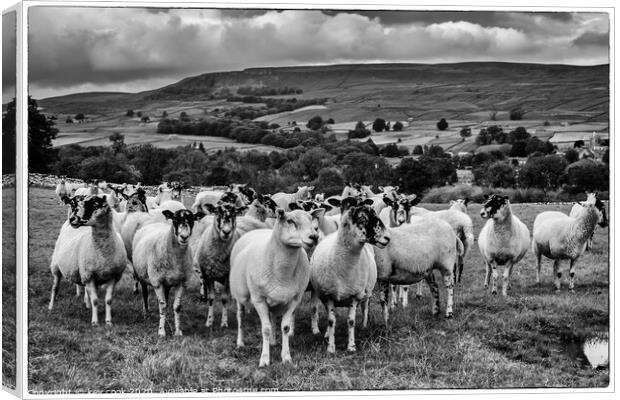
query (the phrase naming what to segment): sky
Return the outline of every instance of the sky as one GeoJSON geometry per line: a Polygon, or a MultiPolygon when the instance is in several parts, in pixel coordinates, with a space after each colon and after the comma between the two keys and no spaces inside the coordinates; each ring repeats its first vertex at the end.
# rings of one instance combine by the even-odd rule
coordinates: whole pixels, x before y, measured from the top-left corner
{"type": "MultiPolygon", "coordinates": [[[[86,91],[118,91],[135,92],[158,88],[186,77],[208,72],[239,70],[251,67],[383,62],[437,63],[474,61],[496,61],[593,65],[609,63],[609,19],[606,13],[471,11],[378,11],[183,9],[129,8],[35,7],[29,10],[29,89],[35,99],[86,91]]],[[[3,73],[3,101],[10,88],[3,73]]],[[[3,54],[3,64],[9,61],[3,54]]]]}

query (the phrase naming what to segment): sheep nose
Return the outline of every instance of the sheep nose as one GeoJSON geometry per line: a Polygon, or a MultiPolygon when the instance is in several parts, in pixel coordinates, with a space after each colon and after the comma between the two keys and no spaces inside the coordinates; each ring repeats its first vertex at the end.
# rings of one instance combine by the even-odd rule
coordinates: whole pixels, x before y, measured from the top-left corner
{"type": "Polygon", "coordinates": [[[312,241],[317,242],[319,238],[318,234],[311,234],[309,237],[312,241]]]}

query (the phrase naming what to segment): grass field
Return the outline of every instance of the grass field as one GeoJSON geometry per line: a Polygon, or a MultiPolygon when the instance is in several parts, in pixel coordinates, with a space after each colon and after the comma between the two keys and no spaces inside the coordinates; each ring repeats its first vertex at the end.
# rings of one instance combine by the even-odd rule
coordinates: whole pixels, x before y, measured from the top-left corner
{"type": "MultiPolygon", "coordinates": [[[[280,337],[272,351],[271,366],[258,370],[261,340],[258,316],[253,312],[247,317],[245,350],[235,349],[236,327],[233,304],[228,309],[231,328],[219,329],[219,312],[216,318],[216,327],[210,332],[205,329],[206,304],[200,303],[196,282],[185,297],[182,321],[184,337],[158,338],[156,311],[145,321],[141,314],[141,297],[131,293],[131,282],[126,275],[119,284],[113,303],[113,327],[90,327],[90,313],[74,295],[74,286],[63,280],[55,311],[47,312],[51,282],[49,263],[56,237],[66,213],[49,189],[30,188],[29,239],[29,390],[118,391],[216,390],[223,388],[242,388],[291,390],[403,389],[458,388],[566,388],[605,387],[609,385],[609,370],[591,370],[580,350],[581,343],[591,334],[609,329],[609,298],[608,231],[600,229],[596,231],[593,250],[584,254],[577,265],[575,294],[568,294],[565,280],[560,295],[554,294],[550,261],[543,265],[543,284],[536,286],[534,257],[531,252],[514,268],[511,296],[492,295],[483,289],[484,267],[476,244],[466,259],[463,283],[455,289],[455,311],[453,320],[431,317],[428,290],[424,299],[416,300],[412,289],[409,308],[395,310],[388,330],[383,326],[379,304],[374,298],[371,304],[369,329],[356,329],[357,353],[346,353],[346,310],[339,310],[336,329],[336,355],[327,355],[325,341],[311,334],[309,305],[305,300],[297,312],[295,335],[291,340],[292,366],[280,364],[280,337]]],[[[512,209],[530,228],[536,215],[544,210],[557,209],[568,213],[570,206],[517,205],[512,209]]],[[[479,215],[480,205],[472,204],[469,210],[477,237],[483,223],[479,215]]],[[[157,310],[155,296],[150,296],[150,310],[157,310]]],[[[323,332],[327,323],[322,310],[320,325],[323,332]]],[[[442,310],[446,301],[442,290],[442,310]]]]}
{"type": "Polygon", "coordinates": [[[8,187],[2,189],[2,303],[2,383],[12,388],[15,388],[16,380],[16,239],[15,241],[16,196],[15,187],[8,187]]]}

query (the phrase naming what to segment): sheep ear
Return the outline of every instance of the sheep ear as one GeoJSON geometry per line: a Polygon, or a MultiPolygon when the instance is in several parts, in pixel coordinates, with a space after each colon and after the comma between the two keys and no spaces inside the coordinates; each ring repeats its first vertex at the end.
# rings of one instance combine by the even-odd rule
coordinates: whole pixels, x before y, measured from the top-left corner
{"type": "Polygon", "coordinates": [[[334,207],[340,207],[341,205],[341,200],[340,200],[336,198],[329,198],[328,200],[327,198],[327,203],[334,207]]]}
{"type": "Polygon", "coordinates": [[[398,192],[397,191],[399,190],[399,186],[394,186],[394,191],[398,192]]]}
{"type": "Polygon", "coordinates": [[[70,204],[71,200],[68,196],[62,196],[61,199],[64,203],[65,204],[70,204]]]}
{"type": "Polygon", "coordinates": [[[343,200],[342,201],[340,206],[342,211],[344,212],[346,210],[357,205],[358,203],[357,199],[353,197],[348,197],[343,200]]]}
{"type": "Polygon", "coordinates": [[[378,190],[380,191],[384,191],[384,187],[382,186],[378,186],[378,190]]]}
{"type": "Polygon", "coordinates": [[[456,201],[452,200],[449,202],[449,205],[453,205],[456,204],[456,201]]]}
{"type": "Polygon", "coordinates": [[[200,211],[199,211],[194,214],[194,217],[196,221],[197,221],[201,219],[207,215],[204,212],[200,211]]]}
{"type": "Polygon", "coordinates": [[[288,204],[288,209],[292,211],[295,210],[302,209],[301,205],[299,203],[295,202],[292,202],[288,204]]]}
{"type": "Polygon", "coordinates": [[[374,200],[370,198],[369,198],[365,199],[365,200],[360,203],[362,204],[372,206],[374,204],[374,200]]]}
{"type": "Polygon", "coordinates": [[[216,212],[217,208],[217,207],[210,203],[205,203],[204,205],[203,203],[203,208],[207,210],[209,213],[213,214],[216,212]]]}
{"type": "Polygon", "coordinates": [[[249,207],[245,206],[235,207],[235,213],[238,215],[240,215],[249,207]]]}
{"type": "Polygon", "coordinates": [[[330,205],[326,203],[321,203],[320,206],[322,208],[326,210],[324,211],[329,211],[333,209],[334,208],[330,205]]]}
{"type": "Polygon", "coordinates": [[[130,199],[129,198],[129,196],[123,192],[121,192],[121,196],[126,200],[130,199]]]}
{"type": "Polygon", "coordinates": [[[323,217],[325,213],[325,209],[321,208],[317,208],[317,209],[310,211],[311,216],[316,219],[319,220],[323,217]]]}
{"type": "Polygon", "coordinates": [[[315,187],[313,186],[309,186],[308,189],[308,191],[310,191],[314,190],[315,187]]]}
{"type": "Polygon", "coordinates": [[[420,203],[421,202],[421,198],[417,197],[414,198],[409,201],[409,202],[411,206],[414,206],[420,203]]]}
{"type": "Polygon", "coordinates": [[[485,194],[484,193],[483,198],[486,202],[489,198],[489,195],[488,194],[485,194]]]}
{"type": "Polygon", "coordinates": [[[465,206],[467,206],[470,201],[471,200],[467,197],[465,197],[464,202],[465,206]]]}
{"type": "Polygon", "coordinates": [[[393,204],[394,203],[393,200],[386,196],[385,197],[384,195],[383,200],[386,205],[391,207],[393,204]]]}
{"type": "Polygon", "coordinates": [[[165,216],[166,220],[170,219],[171,220],[173,219],[174,215],[170,210],[162,210],[162,214],[165,216]]]}

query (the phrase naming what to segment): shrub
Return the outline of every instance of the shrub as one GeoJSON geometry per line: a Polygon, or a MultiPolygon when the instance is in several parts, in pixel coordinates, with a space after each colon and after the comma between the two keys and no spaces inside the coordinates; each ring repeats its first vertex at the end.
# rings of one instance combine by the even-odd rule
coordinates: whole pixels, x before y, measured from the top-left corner
{"type": "Polygon", "coordinates": [[[392,129],[394,131],[402,131],[403,127],[403,125],[400,121],[396,121],[393,126],[392,129]]]}
{"type": "Polygon", "coordinates": [[[498,161],[493,163],[488,167],[486,177],[487,175],[487,183],[492,187],[498,187],[505,188],[514,187],[516,181],[516,177],[514,168],[508,163],[503,161],[498,161]]]}
{"type": "Polygon", "coordinates": [[[344,177],[342,173],[338,168],[332,167],[323,168],[319,171],[317,179],[315,185],[315,192],[319,193],[323,192],[327,196],[337,195],[341,193],[345,182],[344,177]]]}
{"type": "Polygon", "coordinates": [[[464,138],[470,137],[472,135],[471,128],[467,127],[463,127],[460,131],[460,136],[464,138]]]}
{"type": "Polygon", "coordinates": [[[408,150],[404,147],[399,147],[394,143],[390,143],[382,148],[380,151],[380,155],[384,156],[385,157],[400,157],[405,156],[409,154],[408,150]]]}
{"type": "Polygon", "coordinates": [[[366,129],[364,124],[363,121],[358,121],[354,130],[349,130],[348,134],[348,138],[362,138],[366,137],[370,135],[370,130],[366,129]]]}
{"type": "Polygon", "coordinates": [[[412,154],[417,155],[422,155],[423,153],[423,147],[420,145],[416,145],[413,150],[412,153],[412,154]]]}
{"type": "Polygon", "coordinates": [[[483,196],[484,192],[483,188],[477,186],[461,184],[459,184],[452,186],[443,186],[430,189],[427,194],[423,197],[422,202],[427,203],[440,203],[447,204],[452,200],[468,198],[473,202],[479,203],[483,202],[484,198],[483,196]]]}
{"type": "Polygon", "coordinates": [[[322,127],[324,123],[322,117],[320,116],[315,116],[310,119],[306,125],[307,128],[311,130],[318,130],[322,127]]]}
{"type": "Polygon", "coordinates": [[[333,118],[330,118],[326,121],[324,122],[327,124],[335,124],[335,122],[333,118]]]}
{"type": "Polygon", "coordinates": [[[437,123],[437,129],[441,130],[442,131],[448,128],[448,124],[444,117],[437,123]]]}
{"type": "Polygon", "coordinates": [[[571,164],[578,161],[579,159],[579,152],[573,148],[568,150],[564,153],[564,156],[568,163],[571,164]]]}
{"type": "Polygon", "coordinates": [[[545,190],[558,188],[560,184],[560,179],[563,174],[566,167],[568,165],[564,157],[557,155],[544,155],[536,157],[531,156],[521,168],[519,175],[519,182],[521,186],[527,188],[531,187],[540,188],[545,190]]]}
{"type": "Polygon", "coordinates": [[[517,127],[517,128],[510,132],[507,137],[507,141],[508,143],[523,142],[527,141],[531,136],[531,134],[523,127],[517,127]]]}
{"type": "Polygon", "coordinates": [[[133,117],[135,113],[134,114],[134,110],[130,109],[128,111],[127,109],[126,116],[129,117],[133,117]]]}
{"type": "Polygon", "coordinates": [[[576,192],[591,191],[604,191],[609,190],[609,169],[606,164],[588,159],[584,159],[569,165],[566,169],[566,180],[568,185],[567,190],[572,193],[576,192]]]}

